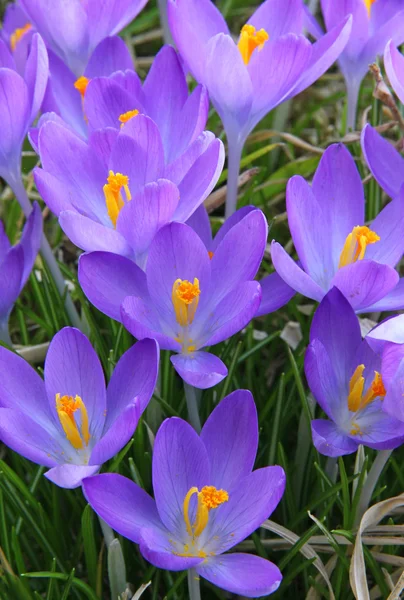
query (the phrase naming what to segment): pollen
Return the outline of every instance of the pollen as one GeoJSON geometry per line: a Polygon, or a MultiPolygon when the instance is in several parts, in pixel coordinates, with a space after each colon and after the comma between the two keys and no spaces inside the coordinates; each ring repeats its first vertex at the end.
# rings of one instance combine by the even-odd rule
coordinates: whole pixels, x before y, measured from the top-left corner
{"type": "Polygon", "coordinates": [[[199,283],[198,279],[194,278],[194,284],[187,280],[182,280],[178,285],[175,292],[178,298],[184,303],[188,305],[192,303],[200,294],[199,283]]]}
{"type": "Polygon", "coordinates": [[[367,391],[364,394],[364,388],[365,380],[363,374],[366,366],[362,364],[357,367],[349,383],[348,408],[351,412],[356,412],[363,409],[377,398],[383,399],[387,393],[380,373],[376,371],[374,373],[374,377],[367,391]]]}
{"type": "Polygon", "coordinates": [[[228,493],[223,489],[218,490],[213,486],[204,486],[200,492],[202,501],[208,509],[212,509],[216,508],[223,503],[228,501],[229,497],[228,493]]]}
{"type": "Polygon", "coordinates": [[[83,100],[85,95],[87,87],[91,80],[84,76],[80,76],[75,82],[74,85],[75,89],[79,92],[83,100]]]}
{"type": "Polygon", "coordinates": [[[363,259],[368,245],[373,244],[380,241],[380,237],[373,231],[366,226],[356,226],[348,236],[345,241],[344,246],[340,255],[339,268],[352,264],[363,259]]]}
{"type": "Polygon", "coordinates": [[[120,173],[114,173],[113,171],[109,171],[109,175],[107,179],[107,184],[104,185],[103,189],[105,197],[108,214],[113,224],[114,228],[116,227],[117,220],[121,210],[125,204],[122,194],[122,189],[124,190],[127,202],[131,200],[131,194],[129,188],[129,177],[120,173]]]}
{"type": "Polygon", "coordinates": [[[32,29],[32,25],[28,22],[27,24],[20,28],[16,28],[10,37],[10,46],[12,51],[14,52],[18,43],[24,35],[24,34],[32,29]]]}
{"type": "Polygon", "coordinates": [[[121,123],[120,127],[122,128],[126,123],[139,114],[139,110],[135,109],[134,109],[121,114],[118,119],[121,123]]]}
{"type": "Polygon", "coordinates": [[[208,251],[208,255],[210,259],[212,259],[214,255],[215,254],[211,251],[208,251]]]}
{"type": "Polygon", "coordinates": [[[367,9],[369,17],[370,17],[371,12],[371,8],[373,4],[376,0],[364,0],[365,5],[367,9]]]}
{"type": "Polygon", "coordinates": [[[249,24],[245,24],[241,30],[238,44],[238,48],[245,64],[248,65],[254,52],[256,49],[261,50],[270,37],[264,28],[257,31],[255,27],[249,24]]]}
{"type": "Polygon", "coordinates": [[[177,322],[181,327],[186,327],[193,322],[199,301],[199,297],[201,292],[198,279],[194,277],[194,283],[189,282],[191,281],[178,279],[174,282],[172,290],[172,302],[177,322]]]}
{"type": "Polygon", "coordinates": [[[88,445],[90,438],[88,414],[84,403],[80,396],[76,395],[75,397],[67,395],[56,394],[56,411],[63,429],[70,444],[76,449],[82,449],[88,445]],[[75,414],[78,410],[81,418],[81,422],[80,431],[76,421],[75,414]]]}

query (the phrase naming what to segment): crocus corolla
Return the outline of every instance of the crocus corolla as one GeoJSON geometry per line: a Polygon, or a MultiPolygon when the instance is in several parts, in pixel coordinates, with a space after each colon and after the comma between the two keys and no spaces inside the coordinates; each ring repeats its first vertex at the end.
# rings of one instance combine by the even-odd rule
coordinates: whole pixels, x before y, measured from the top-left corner
{"type": "Polygon", "coordinates": [[[362,132],[362,149],[369,168],[377,182],[387,194],[392,198],[397,198],[404,183],[404,159],[400,153],[391,142],[386,139],[375,130],[371,125],[367,124],[362,132]]]}
{"type": "Polygon", "coordinates": [[[305,359],[305,373],[310,388],[316,400],[328,418],[312,420],[313,442],[318,451],[327,456],[335,457],[355,452],[360,444],[375,449],[392,449],[398,447],[404,440],[404,424],[395,418],[390,416],[383,410],[386,393],[385,381],[381,373],[381,356],[373,351],[366,338],[362,340],[358,318],[349,303],[337,288],[333,288],[323,299],[314,316],[310,332],[310,342],[305,359]]]}
{"type": "Polygon", "coordinates": [[[282,467],[274,466],[252,470],[258,447],[258,422],[255,404],[250,392],[239,389],[221,401],[208,418],[199,436],[189,424],[178,418],[167,419],[160,428],[155,439],[152,464],[154,499],[135,483],[120,475],[104,474],[88,478],[83,482],[83,490],[88,501],[101,518],[122,535],[137,543],[144,558],[159,568],[176,571],[194,568],[199,576],[228,591],[245,597],[258,597],[272,593],[278,588],[282,578],[280,571],[273,563],[250,554],[225,553],[243,540],[262,524],[278,505],[285,489],[285,475],[282,467]]]}
{"type": "Polygon", "coordinates": [[[211,100],[222,120],[227,135],[229,164],[227,216],[236,210],[237,179],[242,148],[248,135],[264,116],[278,105],[307,88],[329,68],[339,55],[348,40],[351,26],[349,16],[318,42],[312,45],[307,38],[301,35],[303,27],[303,4],[301,0],[267,0],[261,4],[241,30],[238,42],[234,40],[221,13],[210,0],[168,0],[168,10],[170,26],[175,43],[187,66],[196,80],[206,86],[211,100]]]}
{"type": "Polygon", "coordinates": [[[334,285],[342,292],[357,312],[392,310],[404,307],[404,297],[402,285],[395,267],[402,257],[404,249],[404,197],[398,198],[387,204],[373,222],[365,225],[365,199],[361,179],[352,157],[342,144],[331,145],[324,153],[310,186],[301,176],[295,176],[288,182],[286,198],[289,227],[299,262],[295,262],[278,242],[272,241],[271,254],[275,269],[285,282],[301,294],[319,302],[334,285]]]}
{"type": "Polygon", "coordinates": [[[44,201],[59,218],[60,225],[72,242],[85,251],[105,250],[130,257],[143,267],[145,263],[149,246],[155,234],[162,225],[172,221],[185,221],[203,201],[215,186],[223,166],[224,158],[223,144],[211,132],[202,132],[181,155],[170,163],[166,162],[162,137],[156,124],[148,117],[140,114],[129,120],[120,131],[109,128],[94,132],[87,143],[60,122],[49,121],[41,127],[38,140],[42,169],[35,169],[35,182],[44,201]]]}
{"type": "MultiPolygon", "coordinates": [[[[204,243],[207,250],[210,256],[214,255],[219,244],[227,233],[248,214],[256,210],[256,206],[247,206],[239,209],[225,221],[214,237],[212,237],[212,231],[209,217],[205,208],[202,204],[193,214],[187,222],[196,232],[204,243]]],[[[262,316],[273,312],[286,305],[295,294],[295,290],[285,283],[275,271],[259,281],[262,294],[260,306],[255,316],[262,316]]]]}
{"type": "Polygon", "coordinates": [[[33,25],[42,36],[46,44],[69,68],[78,77],[82,76],[85,68],[95,48],[104,38],[116,34],[133,20],[146,4],[147,0],[87,0],[83,2],[79,0],[20,0],[20,4],[29,18],[29,24],[33,25]]]}
{"type": "MultiPolygon", "coordinates": [[[[7,4],[3,19],[3,26],[0,32],[1,39],[4,41],[12,56],[17,71],[23,75],[27,58],[28,58],[31,41],[35,31],[30,22],[28,16],[18,2],[7,4]]],[[[1,53],[4,53],[4,47],[1,47],[1,53]]]]}
{"type": "Polygon", "coordinates": [[[12,308],[27,280],[34,264],[40,246],[42,235],[42,217],[39,205],[35,203],[33,210],[26,223],[21,236],[19,243],[12,247],[6,234],[3,225],[0,220],[0,278],[1,282],[0,303],[0,340],[10,343],[8,328],[8,321],[12,308]]]}
{"type": "Polygon", "coordinates": [[[247,215],[224,236],[213,255],[209,254],[204,244],[195,231],[186,224],[172,223],[159,230],[151,244],[145,274],[127,258],[104,252],[96,252],[81,256],[79,264],[79,281],[87,297],[99,310],[119,321],[137,338],[151,337],[157,340],[161,348],[176,352],[170,359],[176,370],[186,383],[202,389],[214,386],[227,375],[227,368],[217,356],[201,350],[206,346],[212,346],[229,338],[246,326],[257,312],[261,301],[261,292],[259,283],[253,280],[258,270],[264,253],[267,235],[267,223],[262,211],[256,210],[247,215]]]}
{"type": "Polygon", "coordinates": [[[404,103],[404,56],[401,54],[392,40],[390,40],[385,49],[384,56],[384,63],[387,76],[394,91],[403,105],[404,103]]]}
{"type": "Polygon", "coordinates": [[[395,46],[400,45],[404,40],[404,8],[401,0],[334,0],[321,0],[322,11],[327,31],[335,27],[347,15],[352,15],[352,28],[349,40],[338,60],[339,65],[345,79],[348,93],[348,108],[347,127],[354,129],[355,125],[358,96],[361,83],[367,72],[370,64],[376,61],[377,56],[383,54],[387,41],[392,39],[395,46]]]}
{"type": "Polygon", "coordinates": [[[107,389],[101,364],[88,339],[77,329],[65,327],[52,339],[45,362],[45,380],[19,356],[4,348],[0,348],[0,439],[13,450],[32,461],[49,468],[45,475],[50,480],[61,487],[72,488],[79,486],[83,478],[97,472],[102,464],[114,456],[129,440],[135,431],[137,424],[153,393],[157,375],[159,355],[157,343],[153,340],[145,340],[136,344],[124,354],[117,364],[107,389]]]}

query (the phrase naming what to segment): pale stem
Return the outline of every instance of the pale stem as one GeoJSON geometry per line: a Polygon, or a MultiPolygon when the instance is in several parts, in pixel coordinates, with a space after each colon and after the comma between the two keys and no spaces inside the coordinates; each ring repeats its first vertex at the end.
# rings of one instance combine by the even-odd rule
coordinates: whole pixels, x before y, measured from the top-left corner
{"type": "Polygon", "coordinates": [[[347,112],[346,131],[347,133],[351,130],[355,132],[356,128],[357,111],[359,94],[361,83],[355,80],[348,81],[347,79],[346,83],[347,89],[347,112]]]}
{"type": "Polygon", "coordinates": [[[201,424],[199,415],[197,391],[196,388],[184,382],[184,386],[186,401],[190,423],[198,433],[201,431],[201,424]]]}
{"type": "Polygon", "coordinates": [[[122,549],[118,538],[115,538],[114,532],[104,520],[98,516],[108,553],[108,574],[111,592],[111,600],[114,600],[122,597],[127,587],[126,580],[126,569],[122,549]]]}
{"type": "Polygon", "coordinates": [[[357,509],[355,520],[355,526],[358,526],[364,514],[368,508],[375,488],[378,482],[380,476],[392,453],[392,450],[382,450],[378,452],[375,460],[372,465],[365,483],[363,486],[357,509]]]}
{"type": "Polygon", "coordinates": [[[13,345],[10,337],[8,323],[8,318],[6,318],[4,322],[0,322],[0,340],[9,346],[12,347],[13,345]]]}
{"type": "Polygon", "coordinates": [[[188,582],[189,600],[201,600],[200,587],[200,580],[199,576],[194,568],[188,569],[188,582]]]}
{"type": "Polygon", "coordinates": [[[238,187],[238,181],[240,170],[240,164],[243,146],[242,142],[237,137],[231,138],[228,138],[228,149],[227,164],[228,168],[227,185],[226,205],[225,214],[226,219],[230,217],[237,209],[238,187]]]}
{"type": "MultiPolygon", "coordinates": [[[[66,284],[51,248],[44,234],[43,235],[40,250],[42,256],[45,261],[54,280],[61,297],[65,294],[66,288],[66,284]]],[[[9,183],[27,219],[32,211],[32,206],[22,182],[21,178],[16,177],[9,183]]],[[[81,321],[77,311],[71,298],[67,292],[65,299],[65,305],[67,313],[73,326],[79,329],[83,329],[81,321]]]]}
{"type": "Polygon", "coordinates": [[[173,44],[173,40],[169,26],[167,10],[167,0],[158,0],[158,4],[160,16],[160,20],[163,32],[163,36],[165,44],[173,44]]]}

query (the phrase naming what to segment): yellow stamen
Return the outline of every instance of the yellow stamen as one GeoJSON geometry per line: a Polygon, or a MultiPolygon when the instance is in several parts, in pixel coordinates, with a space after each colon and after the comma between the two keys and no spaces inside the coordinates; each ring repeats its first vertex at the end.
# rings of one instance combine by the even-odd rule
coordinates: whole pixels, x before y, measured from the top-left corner
{"type": "Polygon", "coordinates": [[[356,226],[347,237],[344,246],[340,255],[339,268],[346,266],[364,258],[367,246],[375,243],[379,241],[380,237],[366,226],[356,226]]]}
{"type": "Polygon", "coordinates": [[[373,4],[376,0],[364,0],[365,5],[367,9],[369,17],[370,17],[371,12],[371,8],[373,4]]]}
{"type": "Polygon", "coordinates": [[[382,398],[386,395],[386,391],[380,373],[376,371],[372,382],[367,391],[363,394],[365,381],[363,374],[365,367],[363,364],[357,367],[349,383],[348,408],[351,412],[356,412],[363,409],[374,400],[377,398],[382,398]]]}
{"type": "Polygon", "coordinates": [[[124,189],[127,201],[131,201],[131,194],[128,186],[129,182],[128,176],[112,172],[114,171],[109,171],[109,175],[107,179],[108,183],[104,185],[103,189],[105,197],[108,214],[115,228],[120,211],[125,204],[121,190],[124,189]]]}
{"type": "Polygon", "coordinates": [[[72,396],[56,394],[56,410],[61,424],[68,440],[75,449],[81,449],[89,443],[90,437],[88,415],[85,405],[80,396],[76,395],[74,399],[72,396]],[[81,431],[79,431],[74,415],[80,409],[81,419],[81,431]]]}
{"type": "Polygon", "coordinates": [[[350,435],[358,435],[362,436],[364,434],[357,423],[353,423],[352,425],[352,429],[350,431],[350,435]]]}
{"type": "Polygon", "coordinates": [[[212,259],[214,255],[215,254],[211,251],[208,251],[208,255],[210,259],[212,259]]]}
{"type": "Polygon", "coordinates": [[[172,290],[172,301],[176,317],[178,324],[184,327],[192,323],[198,306],[200,293],[199,282],[198,278],[194,278],[194,283],[189,282],[191,281],[178,279],[174,282],[172,290]]]}
{"type": "Polygon", "coordinates": [[[139,114],[139,110],[135,109],[126,112],[120,115],[118,119],[121,123],[120,127],[122,128],[126,122],[127,123],[130,120],[135,117],[139,114]]]}
{"type": "Polygon", "coordinates": [[[268,33],[263,29],[257,31],[254,26],[247,24],[242,27],[238,43],[238,48],[245,64],[248,65],[251,59],[253,53],[256,49],[261,50],[264,46],[265,42],[268,41],[269,37],[268,33]]]}
{"type": "MultiPolygon", "coordinates": [[[[208,524],[210,510],[214,509],[228,501],[229,497],[228,493],[224,490],[219,490],[213,486],[204,486],[200,492],[197,487],[192,487],[186,495],[183,504],[183,512],[186,528],[188,535],[194,539],[200,536],[208,524]],[[198,497],[196,516],[194,524],[191,524],[189,516],[189,505],[191,498],[196,493],[198,497]]],[[[188,545],[186,551],[189,550],[188,545]]]]}
{"type": "Polygon", "coordinates": [[[74,85],[75,89],[79,92],[83,100],[86,92],[87,87],[91,80],[84,76],[80,76],[75,82],[74,85]]]}
{"type": "Polygon", "coordinates": [[[10,37],[10,46],[12,51],[14,52],[18,43],[21,39],[25,33],[32,29],[32,25],[28,22],[27,24],[20,28],[16,28],[10,37]]]}

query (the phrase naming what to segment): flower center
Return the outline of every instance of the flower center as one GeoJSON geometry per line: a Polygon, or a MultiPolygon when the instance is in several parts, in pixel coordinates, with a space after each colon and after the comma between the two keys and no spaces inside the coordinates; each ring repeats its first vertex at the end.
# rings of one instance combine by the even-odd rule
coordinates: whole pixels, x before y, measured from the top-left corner
{"type": "Polygon", "coordinates": [[[68,440],[75,449],[81,449],[85,446],[87,446],[91,436],[89,432],[88,414],[85,405],[80,396],[73,397],[68,395],[61,396],[60,394],[56,394],[56,410],[61,424],[68,440]],[[75,414],[78,410],[81,418],[80,430],[77,422],[76,421],[75,414]]]}
{"type": "Polygon", "coordinates": [[[139,114],[139,110],[135,109],[134,109],[121,114],[118,119],[121,123],[120,127],[122,128],[126,122],[127,123],[130,120],[135,117],[139,114]]]}
{"type": "Polygon", "coordinates": [[[347,237],[340,255],[339,268],[352,264],[364,258],[367,246],[377,242],[381,239],[377,234],[366,226],[356,226],[347,237]]]}
{"type": "MultiPolygon", "coordinates": [[[[352,412],[357,412],[362,410],[377,398],[385,398],[386,393],[381,374],[375,370],[374,378],[364,394],[364,388],[365,380],[363,376],[365,365],[361,364],[356,369],[349,382],[348,409],[352,412]]],[[[361,434],[360,426],[354,422],[350,433],[353,435],[361,434]]]]}
{"type": "Polygon", "coordinates": [[[370,18],[372,4],[377,0],[364,0],[365,5],[368,11],[369,16],[370,18]]]}
{"type": "Polygon", "coordinates": [[[263,28],[257,31],[255,27],[249,24],[247,24],[242,27],[238,43],[238,48],[245,64],[248,65],[251,59],[253,53],[256,49],[261,50],[264,46],[265,42],[268,41],[269,37],[268,33],[263,28]]]}
{"type": "Polygon", "coordinates": [[[120,173],[115,173],[111,170],[107,179],[107,183],[103,187],[108,214],[115,228],[119,214],[125,203],[124,199],[123,199],[121,190],[124,189],[127,201],[131,201],[131,194],[128,185],[129,181],[129,177],[120,173]]]}
{"type": "Polygon", "coordinates": [[[87,87],[91,80],[84,76],[81,76],[75,81],[74,85],[75,89],[79,92],[83,101],[86,91],[87,87]]]}
{"type": "Polygon", "coordinates": [[[28,22],[27,24],[20,28],[16,28],[10,37],[10,42],[11,50],[14,52],[18,43],[24,35],[27,32],[32,29],[32,25],[28,22]]]}
{"type": "Polygon", "coordinates": [[[177,323],[183,327],[186,327],[192,323],[199,303],[200,290],[199,285],[199,280],[195,277],[193,283],[189,282],[191,281],[178,279],[174,282],[172,290],[172,301],[176,317],[177,323]]]}
{"type": "Polygon", "coordinates": [[[191,487],[185,497],[183,504],[183,515],[187,532],[191,539],[191,544],[184,544],[184,553],[175,553],[181,556],[192,556],[207,557],[206,553],[202,550],[196,550],[195,545],[196,539],[200,536],[207,526],[209,519],[209,514],[211,510],[216,508],[230,499],[227,491],[211,486],[204,486],[200,491],[195,487],[191,487]],[[195,522],[191,523],[189,515],[189,506],[191,498],[197,493],[197,504],[195,522]]]}

